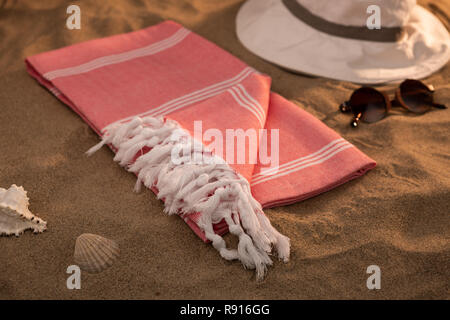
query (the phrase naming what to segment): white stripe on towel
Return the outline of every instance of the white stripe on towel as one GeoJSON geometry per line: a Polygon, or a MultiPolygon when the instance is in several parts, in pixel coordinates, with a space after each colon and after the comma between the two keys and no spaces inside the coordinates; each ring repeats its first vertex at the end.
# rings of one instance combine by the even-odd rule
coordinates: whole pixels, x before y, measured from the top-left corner
{"type": "Polygon", "coordinates": [[[61,69],[54,70],[46,73],[42,76],[46,79],[50,81],[60,77],[69,76],[87,72],[98,68],[131,60],[137,58],[150,55],[155,54],[171,47],[182,41],[190,32],[188,29],[182,28],[166,39],[141,48],[128,51],[118,54],[110,55],[98,58],[77,66],[61,69]]]}
{"type": "Polygon", "coordinates": [[[243,97],[241,92],[240,92],[236,86],[233,87],[227,90],[229,92],[239,105],[248,110],[257,118],[260,124],[261,128],[264,127],[264,119],[259,113],[257,107],[250,103],[243,97]]]}
{"type": "Polygon", "coordinates": [[[250,110],[257,118],[261,125],[261,129],[264,125],[266,116],[263,108],[246,90],[243,85],[239,84],[234,86],[227,91],[231,94],[238,103],[245,108],[250,110]]]}
{"type": "Polygon", "coordinates": [[[343,138],[341,138],[332,141],[320,149],[306,156],[301,157],[286,163],[275,168],[264,170],[252,176],[252,180],[261,177],[266,177],[269,175],[278,173],[280,170],[289,166],[294,165],[317,156],[318,156],[325,151],[331,147],[337,144],[345,141],[343,138]]]}
{"type": "Polygon", "coordinates": [[[265,120],[266,116],[265,110],[264,109],[259,102],[252,97],[241,83],[236,86],[241,89],[242,92],[248,100],[248,101],[254,105],[261,117],[261,118],[265,120]]]}
{"type": "Polygon", "coordinates": [[[50,89],[49,87],[49,91],[56,96],[57,96],[61,95],[61,91],[55,87],[51,87],[50,89]]]}
{"type": "Polygon", "coordinates": [[[295,160],[282,165],[276,168],[269,169],[261,172],[253,176],[254,178],[251,183],[252,186],[267,181],[272,180],[277,178],[309,167],[315,165],[322,163],[327,160],[333,157],[346,149],[354,146],[347,141],[343,139],[337,139],[316,152],[307,156],[299,158],[295,160]]]}
{"type": "Polygon", "coordinates": [[[102,133],[110,126],[121,123],[127,122],[136,117],[152,116],[153,117],[163,116],[177,110],[195,103],[217,95],[225,91],[229,88],[241,82],[252,73],[256,73],[256,71],[250,67],[246,67],[237,75],[231,78],[204,88],[171,100],[155,108],[151,109],[139,114],[130,116],[114,122],[102,129],[102,133]]]}

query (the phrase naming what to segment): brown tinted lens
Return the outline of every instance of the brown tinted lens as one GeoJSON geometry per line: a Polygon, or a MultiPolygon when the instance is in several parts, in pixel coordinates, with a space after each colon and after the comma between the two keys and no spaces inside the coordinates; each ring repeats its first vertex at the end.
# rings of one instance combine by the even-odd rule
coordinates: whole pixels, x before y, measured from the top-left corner
{"type": "Polygon", "coordinates": [[[403,100],[407,108],[411,111],[417,113],[423,113],[427,111],[431,108],[433,101],[433,93],[429,90],[427,86],[421,82],[416,80],[405,80],[400,86],[400,93],[403,100]]]}
{"type": "Polygon", "coordinates": [[[367,87],[362,87],[353,93],[350,99],[350,104],[355,117],[361,113],[361,120],[368,122],[375,122],[381,119],[386,116],[387,108],[385,98],[380,92],[373,88],[367,87]]]}

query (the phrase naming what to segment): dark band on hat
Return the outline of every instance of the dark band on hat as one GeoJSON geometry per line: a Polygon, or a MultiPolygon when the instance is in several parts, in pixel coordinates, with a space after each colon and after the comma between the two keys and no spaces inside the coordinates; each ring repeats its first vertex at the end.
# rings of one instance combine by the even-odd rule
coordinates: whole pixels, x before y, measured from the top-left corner
{"type": "Polygon", "coordinates": [[[283,3],[288,10],[295,16],[303,22],[317,30],[331,35],[350,39],[380,42],[397,42],[402,35],[404,30],[400,27],[383,27],[380,29],[369,29],[365,26],[360,27],[358,26],[348,26],[335,23],[326,20],[314,14],[295,0],[282,0],[283,3]]]}

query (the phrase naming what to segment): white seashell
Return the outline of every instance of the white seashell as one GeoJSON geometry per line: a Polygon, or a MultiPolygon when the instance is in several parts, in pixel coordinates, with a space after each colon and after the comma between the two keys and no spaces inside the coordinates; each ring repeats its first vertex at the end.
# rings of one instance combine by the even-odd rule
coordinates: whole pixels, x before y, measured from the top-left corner
{"type": "Polygon", "coordinates": [[[23,187],[19,187],[14,184],[8,189],[0,188],[0,235],[14,235],[18,236],[28,229],[32,229],[34,233],[40,233],[46,230],[47,222],[37,217],[30,212],[28,208],[29,204],[29,200],[26,192],[23,187]]]}
{"type": "Polygon", "coordinates": [[[91,273],[98,273],[106,269],[112,265],[115,260],[119,257],[120,253],[119,247],[115,241],[93,234],[82,234],[76,239],[74,258],[77,265],[84,271],[91,273]]]}

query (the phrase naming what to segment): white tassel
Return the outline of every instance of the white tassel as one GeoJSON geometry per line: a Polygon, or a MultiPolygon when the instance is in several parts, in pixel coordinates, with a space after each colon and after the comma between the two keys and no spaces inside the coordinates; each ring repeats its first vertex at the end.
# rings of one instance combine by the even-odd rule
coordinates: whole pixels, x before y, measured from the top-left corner
{"type": "Polygon", "coordinates": [[[213,155],[198,141],[196,141],[174,121],[149,117],[141,118],[137,117],[127,123],[108,127],[102,141],[87,152],[89,156],[106,144],[110,144],[118,150],[113,160],[138,176],[135,191],[139,191],[142,183],[149,188],[154,186],[159,190],[158,198],[164,199],[166,214],[178,214],[184,217],[199,211],[201,215],[197,224],[223,258],[229,260],[239,259],[245,268],[255,269],[257,278],[261,279],[272,262],[269,256],[273,246],[276,250],[279,258],[285,262],[289,261],[290,244],[289,239],[278,232],[263,213],[261,205],[253,198],[248,181],[230,167],[224,160],[213,155]],[[213,224],[224,219],[228,225],[230,233],[239,237],[238,249],[228,249],[223,238],[214,233],[213,224]],[[187,155],[180,153],[176,163],[172,159],[173,150],[189,151],[187,155]],[[192,162],[193,156],[201,156],[202,162],[192,162]],[[147,153],[143,154],[144,147],[150,149],[147,153]]]}

